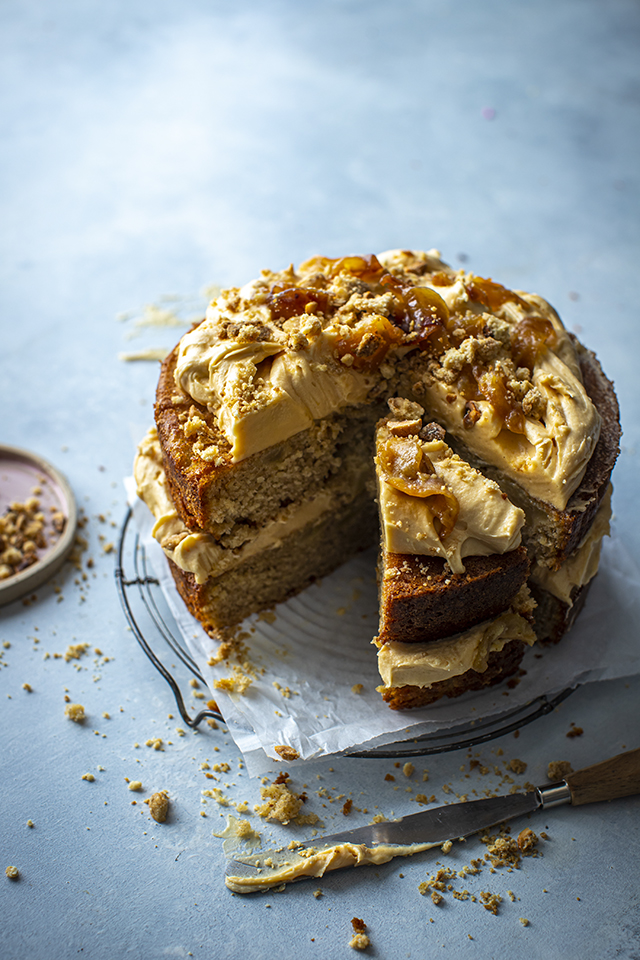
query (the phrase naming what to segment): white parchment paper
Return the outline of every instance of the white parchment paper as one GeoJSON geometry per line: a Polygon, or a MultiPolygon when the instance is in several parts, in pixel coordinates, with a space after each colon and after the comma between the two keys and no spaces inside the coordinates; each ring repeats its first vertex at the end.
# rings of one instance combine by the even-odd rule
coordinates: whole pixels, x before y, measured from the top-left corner
{"type": "Polygon", "coordinates": [[[391,711],[375,689],[380,684],[375,647],[370,642],[377,629],[377,598],[374,550],[356,556],[318,584],[314,584],[298,596],[276,608],[273,622],[254,615],[242,625],[249,635],[250,659],[258,674],[242,696],[215,688],[216,681],[232,675],[228,665],[210,666],[207,662],[218,646],[187,611],[175,586],[165,555],[151,536],[152,516],[127,483],[137,527],[178,628],[218,704],[251,775],[261,775],[280,761],[275,746],[292,746],[303,760],[327,758],[356,747],[395,742],[509,712],[541,695],[551,695],[578,684],[633,675],[640,672],[640,573],[617,531],[604,540],[600,570],[576,625],[557,647],[535,646],[527,650],[521,666],[527,673],[513,690],[503,685],[410,711],[391,711]],[[355,684],[363,684],[360,693],[353,690],[355,684]]]}

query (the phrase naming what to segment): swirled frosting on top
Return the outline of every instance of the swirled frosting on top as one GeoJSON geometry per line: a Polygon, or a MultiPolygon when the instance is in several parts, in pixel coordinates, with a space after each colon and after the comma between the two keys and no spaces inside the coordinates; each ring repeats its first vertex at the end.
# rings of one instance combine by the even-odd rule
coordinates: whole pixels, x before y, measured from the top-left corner
{"type": "Polygon", "coordinates": [[[537,296],[511,291],[492,281],[449,268],[436,252],[395,251],[373,256],[331,259],[317,257],[279,272],[266,272],[243,288],[226,290],[209,306],[205,320],[183,338],[179,346],[175,376],[178,387],[210,411],[228,444],[228,459],[237,462],[298,433],[317,420],[353,404],[403,391],[421,403],[476,455],[506,472],[532,496],[562,509],[579,484],[599,436],[600,418],[584,389],[573,344],[552,307],[537,296]]]}
{"type": "Polygon", "coordinates": [[[444,432],[434,424],[423,427],[421,418],[423,411],[419,405],[392,399],[391,404],[400,407],[405,419],[388,418],[379,424],[376,434],[376,472],[382,543],[389,553],[437,556],[447,560],[453,573],[464,573],[464,557],[507,553],[517,548],[521,541],[520,532],[525,520],[524,512],[512,504],[496,483],[485,477],[454,453],[444,441],[444,432]],[[416,411],[415,420],[405,418],[412,408],[416,411]]]}

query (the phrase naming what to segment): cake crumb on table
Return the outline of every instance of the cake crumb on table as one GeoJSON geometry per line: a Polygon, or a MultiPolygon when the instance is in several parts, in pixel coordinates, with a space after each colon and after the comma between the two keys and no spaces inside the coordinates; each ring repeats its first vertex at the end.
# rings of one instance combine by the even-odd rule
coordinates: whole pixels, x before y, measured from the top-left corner
{"type": "Polygon", "coordinates": [[[480,893],[481,902],[485,909],[497,916],[498,910],[498,905],[502,902],[502,898],[499,894],[495,894],[488,891],[484,891],[480,893]]]}
{"type": "Polygon", "coordinates": [[[65,709],[65,716],[69,719],[76,723],[83,723],[86,718],[85,709],[83,705],[69,703],[65,709]]]}
{"type": "Polygon", "coordinates": [[[12,880],[15,880],[19,879],[19,871],[17,867],[13,865],[10,865],[6,867],[5,873],[7,877],[12,880]]]}
{"type": "Polygon", "coordinates": [[[569,774],[573,773],[572,765],[567,761],[553,761],[548,764],[547,775],[549,781],[554,782],[562,780],[569,774]]]}
{"type": "Polygon", "coordinates": [[[300,809],[307,798],[305,794],[296,794],[288,787],[289,773],[282,772],[272,784],[261,787],[260,794],[264,803],[254,805],[254,811],[261,817],[268,820],[275,820],[285,825],[293,821],[299,824],[310,824],[319,822],[317,814],[300,815],[300,809]]]}
{"type": "Polygon", "coordinates": [[[517,758],[513,758],[513,759],[504,765],[513,772],[517,774],[521,774],[525,772],[527,768],[527,763],[522,760],[517,758]]]}
{"type": "Polygon", "coordinates": [[[525,828],[518,834],[517,843],[521,851],[526,852],[533,850],[537,844],[538,838],[534,831],[529,828],[525,828]]]}
{"type": "Polygon", "coordinates": [[[90,782],[94,782],[95,780],[95,776],[91,773],[86,773],[82,775],[81,779],[90,782]]]}
{"type": "Polygon", "coordinates": [[[166,821],[170,804],[168,794],[166,790],[162,790],[155,793],[144,802],[149,805],[150,814],[155,821],[162,824],[166,821]]]}
{"type": "Polygon", "coordinates": [[[362,919],[354,917],[351,921],[354,933],[349,943],[350,947],[357,950],[365,950],[370,944],[370,940],[365,932],[366,928],[366,925],[362,919]]]}
{"type": "Polygon", "coordinates": [[[138,780],[133,780],[128,783],[128,789],[132,791],[140,791],[142,788],[142,782],[138,780]]]}

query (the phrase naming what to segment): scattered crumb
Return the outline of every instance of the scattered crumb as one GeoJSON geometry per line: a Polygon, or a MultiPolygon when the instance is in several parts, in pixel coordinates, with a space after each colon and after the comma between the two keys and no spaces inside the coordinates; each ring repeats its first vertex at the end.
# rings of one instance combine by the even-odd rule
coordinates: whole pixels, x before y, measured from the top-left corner
{"type": "Polygon", "coordinates": [[[323,896],[323,892],[321,889],[317,889],[313,892],[313,896],[317,899],[321,898],[323,896]]]}
{"type": "Polygon", "coordinates": [[[583,735],[584,731],[583,728],[577,726],[572,722],[569,730],[566,735],[569,738],[574,738],[583,735]]]}
{"type": "Polygon", "coordinates": [[[69,645],[64,655],[64,660],[67,662],[74,659],[80,659],[86,652],[89,647],[89,643],[79,643],[81,644],[69,645]]]}
{"type": "Polygon", "coordinates": [[[360,694],[364,688],[363,684],[361,683],[356,683],[351,687],[351,691],[355,694],[360,694]]]}
{"type": "Polygon", "coordinates": [[[16,880],[19,879],[19,871],[17,867],[13,865],[10,865],[6,867],[5,873],[8,878],[12,880],[16,880]]]}
{"type": "Polygon", "coordinates": [[[351,921],[354,932],[353,936],[349,943],[350,947],[357,950],[365,950],[370,944],[370,938],[365,934],[366,926],[363,920],[355,917],[351,921]]]}
{"type": "Polygon", "coordinates": [[[481,902],[485,909],[491,912],[496,916],[498,912],[498,906],[502,901],[502,897],[498,894],[494,894],[488,891],[483,891],[480,895],[481,902]]]}
{"type": "Polygon", "coordinates": [[[31,828],[35,827],[34,826],[34,822],[30,819],[29,818],[26,822],[26,825],[31,828]]]}
{"type": "Polygon", "coordinates": [[[549,781],[554,782],[562,780],[569,774],[573,773],[572,765],[567,761],[553,761],[548,764],[547,775],[549,781]]]}
{"type": "MultiPolygon", "coordinates": [[[[149,806],[150,814],[155,821],[159,823],[165,823],[169,809],[169,800],[167,790],[163,790],[152,794],[153,795],[145,801],[149,806]]],[[[132,789],[131,783],[129,788],[132,789]]]]}
{"type": "Polygon", "coordinates": [[[352,804],[353,802],[351,798],[349,798],[343,803],[342,811],[343,815],[347,816],[350,812],[352,808],[352,804]]]}
{"type": "Polygon", "coordinates": [[[140,791],[142,788],[142,782],[138,780],[134,780],[129,782],[128,789],[132,791],[140,791]]]}
{"type": "Polygon", "coordinates": [[[411,777],[414,772],[415,768],[411,762],[406,762],[402,768],[402,773],[403,771],[404,776],[408,778],[411,777]]]}
{"type": "Polygon", "coordinates": [[[527,926],[531,923],[530,922],[528,919],[521,917],[520,919],[520,923],[524,926],[526,927],[527,926]]]}
{"type": "Polygon", "coordinates": [[[444,854],[449,853],[452,848],[453,844],[451,840],[447,840],[442,844],[441,849],[444,854]]]}
{"type": "Polygon", "coordinates": [[[65,715],[74,722],[79,723],[83,723],[86,718],[84,705],[78,704],[73,704],[69,703],[65,709],[65,715]]]}
{"type": "Polygon", "coordinates": [[[81,779],[86,781],[93,782],[95,781],[95,776],[91,773],[86,773],[82,775],[81,779]]]}
{"type": "Polygon", "coordinates": [[[28,692],[32,692],[32,688],[30,684],[26,682],[22,684],[22,689],[23,689],[28,692]]]}
{"type": "Polygon", "coordinates": [[[287,783],[289,777],[289,773],[281,773],[272,784],[261,787],[260,794],[264,803],[255,805],[254,810],[260,816],[268,820],[275,820],[285,825],[293,821],[300,823],[315,823],[319,819],[316,814],[300,816],[300,809],[307,798],[305,794],[295,794],[289,787],[287,783]]]}
{"type": "Polygon", "coordinates": [[[520,759],[515,758],[504,765],[512,771],[517,774],[522,774],[526,771],[527,767],[527,763],[520,759]]]}
{"type": "Polygon", "coordinates": [[[517,838],[517,844],[521,851],[526,852],[533,850],[538,842],[538,838],[534,831],[529,828],[524,828],[519,834],[517,838]]]}

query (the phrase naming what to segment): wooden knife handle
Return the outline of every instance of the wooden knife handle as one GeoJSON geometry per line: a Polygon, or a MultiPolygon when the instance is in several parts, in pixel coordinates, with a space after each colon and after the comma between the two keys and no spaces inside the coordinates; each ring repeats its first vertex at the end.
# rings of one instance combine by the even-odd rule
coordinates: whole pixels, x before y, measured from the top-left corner
{"type": "Polygon", "coordinates": [[[635,749],[618,755],[596,764],[570,774],[564,778],[570,790],[573,805],[579,805],[588,803],[615,799],[640,793],[640,749],[635,749]]]}

